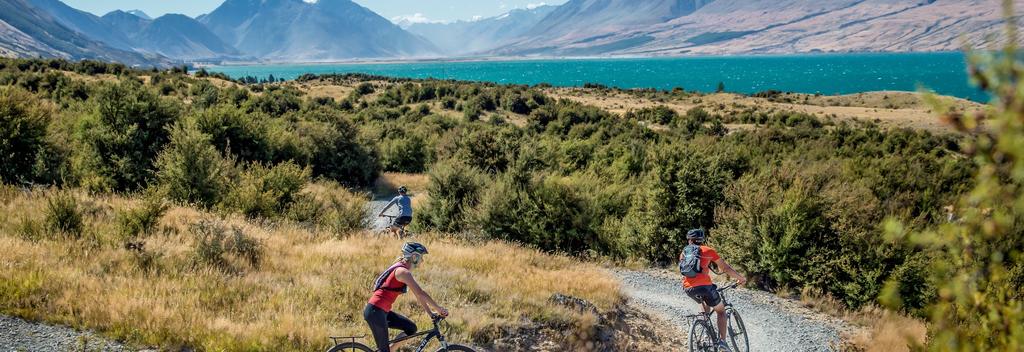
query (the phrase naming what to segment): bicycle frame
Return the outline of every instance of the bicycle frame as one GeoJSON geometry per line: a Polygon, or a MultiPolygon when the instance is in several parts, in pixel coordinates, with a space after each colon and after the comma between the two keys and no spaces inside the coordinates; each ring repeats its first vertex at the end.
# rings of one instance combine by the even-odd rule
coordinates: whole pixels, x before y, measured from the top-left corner
{"type": "MultiPolygon", "coordinates": [[[[707,311],[692,315],[685,316],[692,326],[694,320],[703,320],[711,331],[710,331],[715,343],[721,340],[720,333],[718,330],[717,320],[713,320],[711,317],[715,314],[713,307],[707,307],[702,304],[702,306],[707,308],[707,311]]],[[[717,289],[718,292],[722,299],[723,304],[725,307],[725,313],[728,321],[731,317],[733,307],[731,303],[728,302],[725,292],[739,286],[735,283],[725,287],[717,289]]]]}
{"type": "Polygon", "coordinates": [[[432,339],[437,338],[443,348],[447,348],[448,344],[445,338],[440,331],[439,323],[442,319],[435,319],[433,319],[434,328],[430,330],[421,332],[390,341],[391,344],[402,342],[418,338],[422,336],[423,338],[419,346],[416,350],[416,352],[423,352],[432,339]]]}
{"type": "MultiPolygon", "coordinates": [[[[431,340],[435,338],[437,339],[442,347],[447,349],[449,345],[441,331],[439,324],[444,318],[433,318],[433,329],[389,341],[389,344],[393,344],[407,341],[422,337],[423,338],[415,352],[423,352],[431,340]]],[[[331,336],[330,338],[334,343],[336,345],[340,344],[340,341],[355,343],[357,339],[363,339],[367,337],[365,334],[361,336],[331,336]]],[[[377,350],[379,351],[380,347],[379,345],[377,350]]]]}

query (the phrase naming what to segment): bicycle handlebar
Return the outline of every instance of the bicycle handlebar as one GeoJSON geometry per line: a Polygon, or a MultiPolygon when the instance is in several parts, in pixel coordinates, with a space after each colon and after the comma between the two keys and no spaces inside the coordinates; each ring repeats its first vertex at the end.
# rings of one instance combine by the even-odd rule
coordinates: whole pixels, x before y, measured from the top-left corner
{"type": "Polygon", "coordinates": [[[731,284],[724,287],[718,288],[717,291],[722,292],[728,290],[733,289],[739,286],[739,284],[735,282],[731,283],[731,284]]]}

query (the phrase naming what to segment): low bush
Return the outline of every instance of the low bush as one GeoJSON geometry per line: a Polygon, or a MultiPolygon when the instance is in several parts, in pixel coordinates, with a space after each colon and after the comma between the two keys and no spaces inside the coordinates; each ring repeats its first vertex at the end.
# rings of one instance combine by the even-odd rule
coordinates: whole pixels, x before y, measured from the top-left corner
{"type": "Polygon", "coordinates": [[[44,227],[49,235],[57,237],[68,237],[77,239],[81,237],[85,228],[84,216],[76,198],[72,193],[65,191],[52,192],[47,200],[47,204],[44,213],[44,227]]]}
{"type": "Polygon", "coordinates": [[[205,219],[191,225],[189,229],[194,238],[194,248],[193,257],[196,264],[211,265],[223,270],[230,271],[234,269],[232,258],[243,261],[252,268],[258,268],[263,254],[263,244],[258,240],[247,235],[238,227],[229,227],[216,220],[205,219]]]}
{"type": "Polygon", "coordinates": [[[416,217],[416,225],[423,228],[449,232],[457,232],[467,228],[467,222],[470,210],[475,205],[479,198],[479,194],[486,181],[479,171],[469,166],[456,162],[435,164],[429,172],[430,180],[427,189],[428,198],[425,204],[416,217]]]}
{"type": "Polygon", "coordinates": [[[179,106],[172,99],[158,97],[135,80],[124,80],[119,83],[102,85],[96,94],[92,111],[81,120],[76,132],[76,138],[79,143],[74,160],[75,168],[84,186],[93,191],[123,191],[140,189],[147,186],[154,173],[154,164],[156,157],[169,140],[168,126],[179,116],[179,106]]]}
{"type": "Polygon", "coordinates": [[[236,210],[249,217],[259,217],[272,218],[282,215],[291,205],[300,191],[309,180],[310,174],[309,169],[302,168],[292,162],[287,162],[271,167],[267,167],[257,163],[251,164],[246,171],[242,172],[237,183],[226,196],[221,206],[230,210],[236,210]]]}
{"type": "Polygon", "coordinates": [[[48,104],[29,93],[17,88],[0,87],[0,166],[0,182],[11,183],[19,183],[33,180],[34,167],[40,154],[45,154],[47,129],[53,111],[48,104]]]}
{"type": "Polygon", "coordinates": [[[144,198],[139,206],[122,210],[116,215],[118,230],[121,238],[126,241],[132,241],[138,237],[154,233],[160,220],[168,209],[168,205],[160,197],[152,196],[144,198]]]}
{"type": "Polygon", "coordinates": [[[158,171],[156,177],[158,181],[157,186],[164,195],[174,201],[208,207],[216,205],[228,192],[235,173],[233,164],[221,155],[210,142],[210,136],[201,132],[190,122],[176,124],[171,130],[171,143],[159,156],[156,163],[158,171]]]}

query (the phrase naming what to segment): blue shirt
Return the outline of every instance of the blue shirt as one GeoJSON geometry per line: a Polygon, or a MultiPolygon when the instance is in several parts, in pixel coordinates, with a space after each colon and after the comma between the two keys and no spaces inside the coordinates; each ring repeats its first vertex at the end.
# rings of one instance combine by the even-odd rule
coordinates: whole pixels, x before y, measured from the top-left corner
{"type": "Polygon", "coordinates": [[[400,195],[393,198],[389,204],[388,207],[392,205],[397,205],[399,210],[399,216],[404,217],[413,217],[413,212],[411,204],[411,197],[400,195]]]}

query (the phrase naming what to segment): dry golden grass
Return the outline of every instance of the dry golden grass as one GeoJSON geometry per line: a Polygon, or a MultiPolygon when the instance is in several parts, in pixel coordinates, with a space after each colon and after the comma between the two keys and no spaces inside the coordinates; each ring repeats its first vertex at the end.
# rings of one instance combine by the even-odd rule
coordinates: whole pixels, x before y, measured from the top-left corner
{"type": "MultiPolygon", "coordinates": [[[[807,94],[783,94],[781,98],[788,98],[789,102],[778,99],[772,100],[728,93],[710,94],[666,101],[656,101],[618,92],[603,92],[598,90],[575,88],[550,88],[545,92],[555,98],[572,100],[585,104],[596,106],[614,113],[623,114],[628,111],[661,105],[671,108],[680,114],[685,114],[689,109],[699,107],[713,114],[735,114],[747,110],[763,112],[776,112],[789,111],[809,114],[838,121],[873,121],[885,127],[922,129],[934,132],[953,132],[951,128],[942,123],[922,100],[920,94],[904,92],[873,92],[839,96],[818,96],[807,94]]],[[[943,97],[958,111],[972,111],[983,108],[981,104],[949,97],[943,97]]],[[[743,128],[744,125],[731,125],[731,128],[743,128]]]]}
{"type": "MultiPolygon", "coordinates": [[[[25,224],[42,222],[50,190],[23,191],[7,187],[0,190],[0,298],[0,312],[94,330],[136,344],[166,347],[191,346],[210,351],[295,351],[324,350],[329,335],[368,333],[360,313],[368,298],[370,281],[396,257],[400,241],[358,233],[342,238],[289,223],[252,222],[236,216],[215,215],[191,208],[173,207],[161,218],[157,232],[140,238],[144,241],[144,251],[127,250],[116,234],[116,212],[136,206],[141,202],[123,197],[76,194],[86,220],[86,229],[81,239],[69,239],[58,236],[24,237],[25,224]],[[226,268],[195,261],[197,240],[189,227],[203,219],[212,219],[262,242],[261,262],[256,268],[236,258],[228,258],[226,268]]],[[[424,266],[415,273],[438,302],[451,309],[454,341],[487,342],[501,329],[528,321],[579,325],[589,319],[548,301],[554,292],[585,298],[605,311],[622,302],[617,280],[596,266],[499,242],[471,245],[439,236],[428,235],[417,238],[431,249],[424,266]]],[[[407,314],[423,327],[429,322],[410,297],[401,297],[395,310],[407,314]]]]}
{"type": "Polygon", "coordinates": [[[843,304],[834,298],[812,290],[804,290],[800,296],[800,301],[805,306],[855,325],[857,329],[845,333],[843,337],[846,343],[845,349],[860,352],[899,352],[910,351],[915,347],[923,346],[927,338],[927,327],[924,321],[905,316],[876,306],[867,306],[855,311],[849,309],[843,304]]]}
{"type": "Polygon", "coordinates": [[[889,311],[873,308],[861,313],[871,317],[869,325],[864,329],[847,337],[847,341],[851,344],[855,350],[867,352],[906,352],[912,350],[912,346],[916,347],[923,346],[927,337],[927,327],[923,321],[900,315],[889,311]]]}

